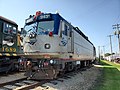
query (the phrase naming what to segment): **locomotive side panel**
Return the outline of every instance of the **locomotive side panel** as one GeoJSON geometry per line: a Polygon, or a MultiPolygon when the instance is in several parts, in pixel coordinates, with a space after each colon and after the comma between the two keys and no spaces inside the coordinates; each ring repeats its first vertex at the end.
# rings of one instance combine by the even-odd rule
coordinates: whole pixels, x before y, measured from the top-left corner
{"type": "Polygon", "coordinates": [[[0,51],[2,51],[2,21],[0,19],[0,51]]]}
{"type": "Polygon", "coordinates": [[[67,58],[71,59],[72,56],[72,59],[77,60],[92,60],[94,59],[93,50],[94,45],[93,47],[93,45],[83,33],[79,30],[77,29],[79,28],[74,28],[72,25],[67,22],[63,20],[62,23],[62,38],[64,38],[64,42],[66,43],[65,46],[61,46],[61,48],[63,51],[67,51],[68,52],[63,55],[67,54],[66,55],[66,56],[62,58],[67,58]]]}
{"type": "Polygon", "coordinates": [[[93,56],[93,45],[89,42],[77,32],[74,30],[74,50],[75,58],[77,58],[81,60],[93,60],[94,59],[93,56]]]}

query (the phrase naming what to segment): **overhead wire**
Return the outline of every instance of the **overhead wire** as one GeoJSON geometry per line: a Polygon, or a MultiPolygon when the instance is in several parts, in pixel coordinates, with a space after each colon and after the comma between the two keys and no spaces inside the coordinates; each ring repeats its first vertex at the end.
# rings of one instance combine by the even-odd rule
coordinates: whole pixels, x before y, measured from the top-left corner
{"type": "Polygon", "coordinates": [[[119,14],[115,21],[115,24],[120,23],[120,14],[119,14]]]}
{"type": "MultiPolygon", "coordinates": [[[[116,16],[115,23],[115,24],[120,23],[120,12],[119,11],[120,10],[120,9],[119,9],[118,8],[118,12],[119,12],[117,18],[116,16]]],[[[120,0],[115,1],[118,3],[119,7],[117,7],[120,8],[120,4],[120,0]]]]}

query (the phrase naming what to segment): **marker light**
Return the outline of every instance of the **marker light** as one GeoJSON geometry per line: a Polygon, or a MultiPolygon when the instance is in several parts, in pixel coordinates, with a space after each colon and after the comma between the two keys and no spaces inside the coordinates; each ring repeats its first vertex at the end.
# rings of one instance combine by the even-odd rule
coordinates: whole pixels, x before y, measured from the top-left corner
{"type": "Polygon", "coordinates": [[[49,32],[49,36],[52,37],[53,36],[53,32],[49,32]]]}
{"type": "Polygon", "coordinates": [[[36,14],[37,17],[39,15],[42,14],[41,11],[37,11],[36,14]]]}
{"type": "Polygon", "coordinates": [[[42,14],[42,12],[41,11],[37,11],[35,16],[34,17],[34,21],[37,17],[38,16],[42,14]]]}
{"type": "Polygon", "coordinates": [[[34,20],[36,20],[36,16],[34,16],[34,20]]]}

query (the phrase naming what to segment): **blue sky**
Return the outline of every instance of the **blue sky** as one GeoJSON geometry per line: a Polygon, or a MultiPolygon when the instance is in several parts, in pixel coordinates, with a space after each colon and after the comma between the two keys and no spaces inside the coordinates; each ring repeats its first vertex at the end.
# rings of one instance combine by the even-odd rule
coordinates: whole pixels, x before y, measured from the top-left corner
{"type": "MultiPolygon", "coordinates": [[[[36,11],[48,12],[55,13],[57,10],[67,21],[71,22],[72,25],[77,26],[89,37],[90,41],[95,45],[96,49],[97,50],[98,50],[98,46],[104,46],[105,46],[105,52],[110,52],[110,50],[109,37],[106,36],[113,34],[114,31],[112,25],[119,23],[120,25],[120,0],[0,0],[0,15],[10,19],[14,21],[19,25],[19,29],[23,27],[24,25],[25,20],[30,14],[34,15],[36,11]]],[[[118,52],[118,41],[116,36],[113,36],[112,39],[113,46],[113,50],[114,52],[118,52]]],[[[104,49],[101,47],[101,51],[104,49]]]]}

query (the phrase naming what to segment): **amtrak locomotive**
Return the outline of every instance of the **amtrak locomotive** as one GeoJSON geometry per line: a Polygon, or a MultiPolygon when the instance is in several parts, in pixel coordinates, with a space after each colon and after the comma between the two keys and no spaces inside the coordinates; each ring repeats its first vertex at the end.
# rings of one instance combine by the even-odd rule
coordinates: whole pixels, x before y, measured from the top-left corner
{"type": "Polygon", "coordinates": [[[43,13],[39,11],[35,13],[37,14],[35,15],[30,15],[28,19],[25,20],[25,25],[23,29],[22,28],[21,40],[22,46],[23,44],[24,57],[28,59],[26,73],[24,74],[32,79],[51,79],[56,78],[58,74],[64,74],[65,71],[70,71],[75,70],[81,67],[85,66],[89,66],[95,58],[95,56],[96,54],[94,45],[89,41],[88,37],[83,34],[81,30],[77,27],[75,27],[68,22],[62,17],[57,13],[55,14],[47,13],[43,13]]]}

